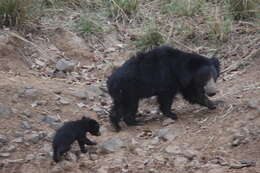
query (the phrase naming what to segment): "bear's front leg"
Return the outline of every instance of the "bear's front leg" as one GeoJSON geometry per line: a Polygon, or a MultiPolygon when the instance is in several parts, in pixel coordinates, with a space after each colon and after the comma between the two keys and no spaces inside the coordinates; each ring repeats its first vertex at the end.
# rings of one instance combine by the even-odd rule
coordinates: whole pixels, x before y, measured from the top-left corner
{"type": "Polygon", "coordinates": [[[84,139],[80,138],[81,139],[77,139],[78,143],[80,147],[80,149],[82,153],[86,153],[87,151],[86,147],[85,149],[85,144],[84,139]]]}
{"type": "Polygon", "coordinates": [[[213,110],[211,109],[216,109],[216,105],[210,100],[209,99],[206,95],[201,95],[203,96],[199,97],[198,98],[196,101],[197,103],[203,106],[205,106],[210,109],[213,110]]]}
{"type": "Polygon", "coordinates": [[[112,126],[115,130],[117,132],[118,132],[122,129],[121,128],[119,125],[120,120],[122,116],[122,111],[119,111],[123,109],[121,105],[117,104],[114,104],[111,110],[111,112],[109,116],[110,120],[110,122],[112,126]]]}
{"type": "Polygon", "coordinates": [[[134,98],[129,98],[129,101],[124,106],[123,119],[127,126],[136,126],[143,125],[143,122],[139,121],[136,120],[136,115],[137,113],[139,100],[134,98]]]}
{"type": "Polygon", "coordinates": [[[87,145],[96,145],[97,143],[90,140],[86,137],[84,135],[84,139],[83,137],[84,141],[84,143],[87,145]]]}

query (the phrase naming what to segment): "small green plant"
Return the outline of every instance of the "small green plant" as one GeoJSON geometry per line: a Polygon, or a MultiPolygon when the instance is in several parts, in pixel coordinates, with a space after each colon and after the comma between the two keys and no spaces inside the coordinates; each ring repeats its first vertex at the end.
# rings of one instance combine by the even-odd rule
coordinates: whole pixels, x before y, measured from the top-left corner
{"type": "Polygon", "coordinates": [[[136,12],[138,7],[138,0],[107,0],[106,4],[109,10],[109,15],[115,18],[116,19],[122,19],[129,18],[132,14],[136,12]]]}
{"type": "Polygon", "coordinates": [[[0,0],[0,27],[7,26],[5,27],[19,26],[23,25],[26,20],[30,18],[30,10],[32,6],[32,0],[0,0]]]}
{"type": "Polygon", "coordinates": [[[85,7],[88,8],[98,8],[102,6],[103,4],[103,0],[44,0],[45,5],[48,7],[53,7],[66,6],[74,8],[80,7],[85,8],[85,7]]]}
{"type": "Polygon", "coordinates": [[[256,17],[258,15],[259,18],[260,8],[260,1],[258,0],[226,0],[227,4],[229,7],[229,9],[235,20],[245,19],[251,17],[256,17]]]}
{"type": "Polygon", "coordinates": [[[179,21],[177,25],[176,23],[176,33],[186,39],[190,39],[194,37],[195,33],[194,34],[194,29],[189,23],[182,21],[180,21],[180,23],[179,21]]]}
{"type": "Polygon", "coordinates": [[[217,40],[223,42],[224,42],[228,41],[229,37],[229,33],[231,32],[232,26],[232,21],[230,17],[226,16],[211,16],[209,17],[208,18],[208,22],[209,34],[209,38],[212,40],[217,40]]]}
{"type": "Polygon", "coordinates": [[[148,50],[161,45],[165,43],[165,39],[163,35],[160,33],[158,28],[157,27],[154,27],[147,29],[144,33],[138,36],[138,38],[135,43],[136,47],[140,50],[144,50],[142,51],[148,50]]]}
{"type": "Polygon", "coordinates": [[[85,17],[81,17],[79,22],[76,25],[77,28],[79,32],[85,36],[93,34],[95,34],[103,32],[102,26],[93,19],[92,19],[85,17]]]}
{"type": "Polygon", "coordinates": [[[168,0],[168,3],[165,3],[164,7],[163,5],[163,12],[168,13],[172,15],[185,16],[192,16],[200,11],[203,6],[205,2],[204,0],[168,0]]]}

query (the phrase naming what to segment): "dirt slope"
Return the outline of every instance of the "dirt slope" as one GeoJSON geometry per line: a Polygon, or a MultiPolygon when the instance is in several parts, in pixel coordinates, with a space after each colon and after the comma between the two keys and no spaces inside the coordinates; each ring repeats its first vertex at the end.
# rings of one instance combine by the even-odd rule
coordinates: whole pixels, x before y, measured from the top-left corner
{"type": "Polygon", "coordinates": [[[13,31],[0,31],[0,173],[31,173],[66,172],[81,173],[85,172],[110,173],[124,172],[135,173],[185,173],[260,173],[260,56],[259,33],[248,33],[246,37],[240,33],[233,37],[233,44],[225,43],[220,52],[222,68],[222,73],[218,83],[220,92],[213,100],[222,100],[216,110],[211,110],[184,102],[182,98],[178,96],[172,107],[179,116],[179,120],[175,122],[168,119],[160,114],[155,99],[142,100],[139,110],[141,120],[145,121],[145,125],[136,127],[124,127],[120,133],[113,132],[108,121],[108,116],[111,100],[107,93],[105,84],[106,78],[114,68],[136,51],[128,45],[129,39],[127,35],[122,42],[115,37],[123,33],[111,33],[105,38],[103,46],[91,45],[76,34],[61,27],[50,30],[45,30],[40,33],[34,33],[31,37],[25,38],[13,31]],[[89,137],[98,142],[98,146],[89,147],[90,154],[80,154],[78,145],[74,145],[72,150],[60,164],[53,164],[51,143],[54,132],[64,121],[80,119],[84,115],[94,118],[102,124],[102,137],[89,137]],[[76,62],[73,69],[66,73],[53,73],[60,59],[76,62]],[[113,151],[108,152],[109,149],[103,149],[108,145],[113,146],[113,151]],[[110,140],[114,144],[107,144],[110,140]],[[241,44],[246,46],[237,47],[241,44]]]}

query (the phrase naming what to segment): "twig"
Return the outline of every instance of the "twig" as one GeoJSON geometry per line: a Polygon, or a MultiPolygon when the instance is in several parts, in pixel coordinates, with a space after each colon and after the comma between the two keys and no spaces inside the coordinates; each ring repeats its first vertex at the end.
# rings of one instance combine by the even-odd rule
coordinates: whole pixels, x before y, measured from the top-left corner
{"type": "Polygon", "coordinates": [[[111,0],[117,7],[125,16],[129,21],[129,19],[127,15],[123,9],[113,0],[111,0]]]}
{"type": "Polygon", "coordinates": [[[197,51],[189,47],[174,39],[172,39],[173,41],[174,42],[187,49],[194,53],[199,53],[197,51]]]}
{"type": "Polygon", "coordinates": [[[229,72],[237,68],[240,64],[246,60],[247,60],[256,56],[259,54],[260,54],[260,49],[257,49],[252,51],[249,53],[245,53],[247,54],[243,56],[245,57],[243,58],[239,61],[231,65],[222,71],[221,74],[226,73],[224,72],[229,72]]]}
{"type": "Polygon", "coordinates": [[[222,117],[223,118],[224,118],[230,113],[233,111],[233,105],[231,103],[230,106],[227,111],[222,117]]]}
{"type": "Polygon", "coordinates": [[[24,55],[24,54],[19,48],[17,49],[19,53],[20,53],[22,57],[24,62],[28,65],[31,70],[33,66],[33,63],[31,59],[31,58],[28,57],[24,55]]]}

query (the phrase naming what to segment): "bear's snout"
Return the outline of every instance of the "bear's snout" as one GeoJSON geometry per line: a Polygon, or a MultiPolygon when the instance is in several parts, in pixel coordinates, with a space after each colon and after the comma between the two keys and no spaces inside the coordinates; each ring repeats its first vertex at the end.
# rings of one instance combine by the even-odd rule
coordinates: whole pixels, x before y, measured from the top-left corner
{"type": "Polygon", "coordinates": [[[218,91],[216,85],[216,84],[213,78],[211,78],[204,87],[205,93],[210,97],[215,96],[218,91]]]}
{"type": "Polygon", "coordinates": [[[217,94],[215,93],[208,93],[207,95],[210,97],[215,96],[217,94]]]}

